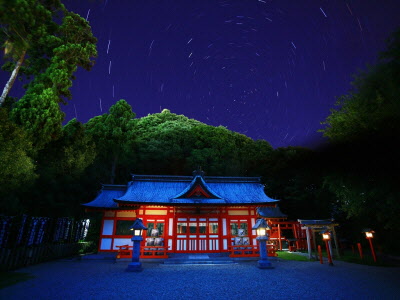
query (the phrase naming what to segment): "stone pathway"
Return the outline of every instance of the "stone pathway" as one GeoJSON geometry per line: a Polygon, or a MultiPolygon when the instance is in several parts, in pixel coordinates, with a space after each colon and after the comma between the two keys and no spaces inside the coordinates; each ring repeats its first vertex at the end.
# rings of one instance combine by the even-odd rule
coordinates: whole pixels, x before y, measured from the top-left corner
{"type": "Polygon", "coordinates": [[[223,265],[166,265],[155,263],[143,263],[144,271],[139,273],[124,272],[128,262],[119,262],[87,260],[86,261],[60,260],[24,268],[18,271],[32,273],[36,278],[0,290],[0,299],[124,299],[261,299],[399,299],[400,291],[400,268],[387,268],[366,266],[336,261],[334,267],[316,262],[305,262],[278,260],[272,262],[275,268],[270,270],[257,269],[255,261],[223,265]]]}

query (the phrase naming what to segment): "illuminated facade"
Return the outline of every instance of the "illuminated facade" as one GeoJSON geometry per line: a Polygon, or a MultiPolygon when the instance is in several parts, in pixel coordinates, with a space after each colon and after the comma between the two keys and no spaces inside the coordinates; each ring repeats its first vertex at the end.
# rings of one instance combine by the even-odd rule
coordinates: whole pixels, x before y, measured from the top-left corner
{"type": "Polygon", "coordinates": [[[103,216],[99,247],[99,252],[116,252],[122,245],[131,245],[132,233],[128,230],[136,218],[141,218],[148,230],[143,233],[144,237],[142,258],[146,252],[156,256],[156,251],[150,252],[145,251],[160,250],[163,246],[167,253],[228,253],[251,254],[257,250],[256,233],[252,228],[264,209],[280,211],[276,205],[278,201],[270,198],[264,193],[264,188],[258,177],[212,177],[206,176],[200,171],[195,171],[193,176],[134,175],[128,185],[104,185],[98,196],[91,202],[83,205],[89,210],[103,210],[103,216]],[[161,248],[150,248],[152,246],[161,248]]]}

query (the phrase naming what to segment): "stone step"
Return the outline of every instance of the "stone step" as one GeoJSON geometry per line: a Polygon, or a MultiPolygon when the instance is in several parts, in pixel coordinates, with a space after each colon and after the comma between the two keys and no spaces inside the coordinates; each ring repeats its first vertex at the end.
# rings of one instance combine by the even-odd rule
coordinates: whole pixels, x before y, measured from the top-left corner
{"type": "Polygon", "coordinates": [[[214,264],[212,265],[219,264],[234,264],[235,262],[230,258],[226,256],[222,256],[213,254],[175,254],[174,256],[169,258],[169,259],[164,260],[164,264],[168,265],[185,264],[214,264]]]}
{"type": "Polygon", "coordinates": [[[225,259],[221,260],[211,259],[168,259],[164,260],[164,265],[177,265],[182,264],[189,265],[187,264],[196,265],[222,265],[233,264],[237,264],[237,262],[230,260],[225,259]]]}

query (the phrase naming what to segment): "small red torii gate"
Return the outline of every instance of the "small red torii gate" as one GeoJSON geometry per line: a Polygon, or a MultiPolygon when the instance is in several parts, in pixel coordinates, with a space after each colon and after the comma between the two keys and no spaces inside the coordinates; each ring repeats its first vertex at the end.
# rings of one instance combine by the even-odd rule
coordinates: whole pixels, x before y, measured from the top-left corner
{"type": "MultiPolygon", "coordinates": [[[[333,220],[335,219],[313,220],[308,220],[298,219],[299,222],[307,235],[307,247],[310,260],[312,257],[311,253],[312,251],[311,241],[313,241],[315,252],[317,248],[316,243],[315,233],[325,230],[332,232],[337,257],[340,257],[339,249],[338,244],[335,228],[335,226],[340,225],[333,220]],[[311,230],[311,235],[310,233],[311,230]]],[[[332,246],[329,240],[330,249],[332,246]]],[[[317,257],[317,253],[315,253],[315,257],[317,257]]]]}

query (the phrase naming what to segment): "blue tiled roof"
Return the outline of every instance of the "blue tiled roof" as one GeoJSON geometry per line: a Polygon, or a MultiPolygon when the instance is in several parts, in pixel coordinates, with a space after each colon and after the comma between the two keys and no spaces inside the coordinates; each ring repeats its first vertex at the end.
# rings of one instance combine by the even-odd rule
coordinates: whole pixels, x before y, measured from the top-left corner
{"type": "Polygon", "coordinates": [[[270,198],[266,195],[264,191],[264,187],[261,183],[257,182],[236,181],[232,182],[226,181],[219,182],[208,182],[208,186],[214,191],[218,194],[229,203],[236,204],[269,203],[279,201],[270,198]]]}
{"type": "Polygon", "coordinates": [[[115,208],[117,204],[115,202],[122,204],[161,204],[166,205],[189,204],[226,204],[230,205],[251,204],[263,204],[276,202],[279,201],[269,198],[264,191],[264,187],[260,182],[259,177],[201,177],[197,180],[191,176],[172,176],[150,175],[132,175],[133,180],[125,187],[126,191],[122,192],[123,188],[119,189],[104,189],[96,199],[85,205],[92,207],[106,207],[115,208]],[[212,196],[211,198],[198,197],[183,198],[195,183],[200,181],[202,185],[212,196]],[[111,191],[116,193],[112,195],[111,191]]]}
{"type": "Polygon", "coordinates": [[[130,184],[125,194],[117,198],[116,197],[116,201],[122,201],[144,203],[169,203],[169,199],[173,197],[181,192],[188,186],[190,182],[186,181],[154,181],[144,180],[144,181],[135,178],[130,184]]]}
{"type": "Polygon", "coordinates": [[[127,186],[125,185],[104,185],[103,184],[102,189],[94,200],[88,203],[84,204],[83,205],[87,207],[100,208],[118,208],[118,206],[114,199],[120,197],[125,194],[125,193],[127,186]]]}
{"type": "Polygon", "coordinates": [[[288,216],[285,214],[283,214],[278,206],[274,207],[261,207],[257,208],[257,212],[261,217],[270,218],[285,218],[288,216]]]}

